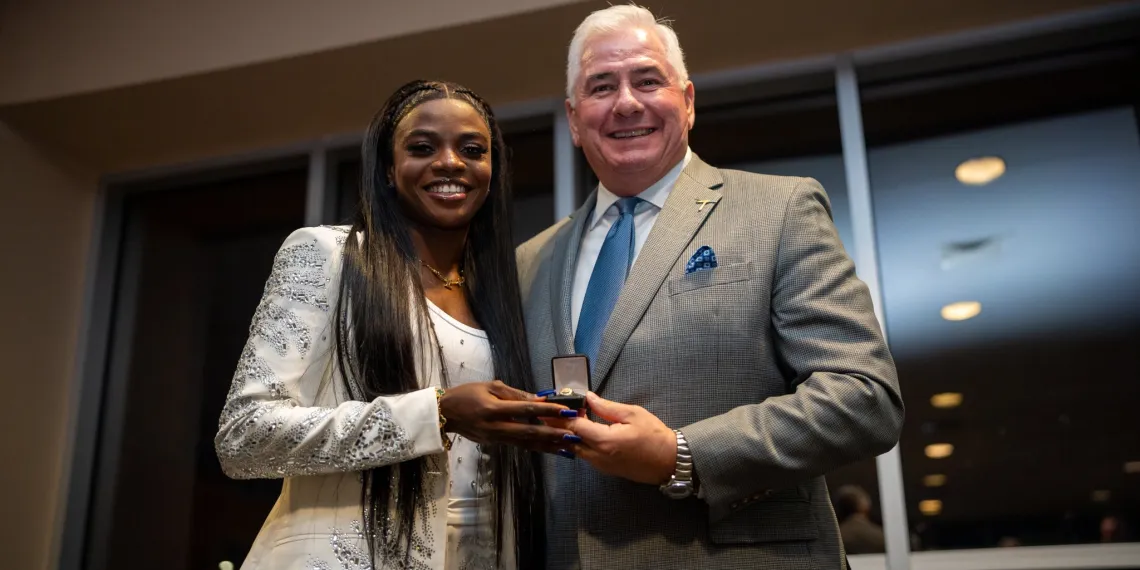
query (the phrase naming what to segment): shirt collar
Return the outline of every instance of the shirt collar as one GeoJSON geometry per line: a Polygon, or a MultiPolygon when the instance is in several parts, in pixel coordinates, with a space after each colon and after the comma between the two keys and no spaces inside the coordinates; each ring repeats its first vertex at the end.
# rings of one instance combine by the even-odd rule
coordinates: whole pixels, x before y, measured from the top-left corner
{"type": "MultiPolygon", "coordinates": [[[[691,149],[687,148],[685,157],[659,180],[636,196],[662,210],[670,192],[684,169],[690,163],[692,156],[691,149]]],[[[599,183],[597,193],[596,204],[591,220],[587,229],[593,229],[600,221],[610,207],[620,199],[599,183]]]]}

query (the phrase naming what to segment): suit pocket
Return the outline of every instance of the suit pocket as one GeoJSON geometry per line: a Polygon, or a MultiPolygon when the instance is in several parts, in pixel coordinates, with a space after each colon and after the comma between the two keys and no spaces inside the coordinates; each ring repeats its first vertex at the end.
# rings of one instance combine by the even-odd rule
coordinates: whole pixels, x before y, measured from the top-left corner
{"type": "Polygon", "coordinates": [[[716,267],[710,270],[699,271],[669,279],[667,283],[670,296],[709,287],[753,279],[753,266],[751,262],[746,262],[716,267]]]}
{"type": "Polygon", "coordinates": [[[712,543],[725,545],[776,542],[805,541],[818,539],[818,529],[815,524],[810,501],[796,488],[777,491],[771,498],[750,504],[709,525],[709,538],[712,543]]]}

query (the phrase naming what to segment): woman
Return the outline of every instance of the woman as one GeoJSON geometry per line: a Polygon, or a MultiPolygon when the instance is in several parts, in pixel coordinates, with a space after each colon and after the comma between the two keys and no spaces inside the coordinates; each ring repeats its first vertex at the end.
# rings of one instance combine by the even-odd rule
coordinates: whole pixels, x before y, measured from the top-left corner
{"type": "Polygon", "coordinates": [[[569,432],[540,424],[538,417],[573,417],[574,411],[533,397],[512,242],[506,150],[490,107],[471,91],[452,83],[416,81],[399,88],[373,120],[362,147],[361,208],[350,227],[305,228],[292,233],[278,253],[221,417],[216,449],[224,471],[234,478],[284,477],[282,492],[242,568],[404,568],[429,569],[541,567],[543,556],[543,506],[538,457],[526,450],[556,452],[560,442],[576,440],[569,432]]]}

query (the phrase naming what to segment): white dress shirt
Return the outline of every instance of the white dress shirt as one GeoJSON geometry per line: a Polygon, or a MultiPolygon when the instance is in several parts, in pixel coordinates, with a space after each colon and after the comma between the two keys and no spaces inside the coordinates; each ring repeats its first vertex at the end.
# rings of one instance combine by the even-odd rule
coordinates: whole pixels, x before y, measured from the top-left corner
{"type": "MultiPolygon", "coordinates": [[[[571,311],[573,331],[576,335],[580,314],[591,275],[607,234],[619,216],[616,203],[620,198],[599,184],[595,209],[587,223],[580,247],[572,288],[571,311]]],[[[639,203],[634,214],[634,262],[641,251],[658,216],[681,173],[692,157],[691,149],[687,149],[685,157],[658,181],[636,196],[644,201],[639,203]]]]}

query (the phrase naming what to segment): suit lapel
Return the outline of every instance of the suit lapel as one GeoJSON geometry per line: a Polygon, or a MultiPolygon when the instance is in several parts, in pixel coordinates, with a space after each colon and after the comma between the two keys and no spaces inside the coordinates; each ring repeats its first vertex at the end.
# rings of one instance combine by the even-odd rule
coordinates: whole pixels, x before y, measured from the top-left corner
{"type": "Polygon", "coordinates": [[[550,283],[551,289],[550,293],[552,317],[551,321],[553,325],[557,347],[557,353],[565,355],[574,353],[571,308],[572,289],[581,242],[585,226],[596,203],[596,191],[585,202],[578,210],[571,215],[571,221],[558,233],[553,250],[553,263],[554,271],[550,283]]]}
{"type": "Polygon", "coordinates": [[[599,393],[607,381],[608,375],[630,336],[640,322],[672,268],[722,196],[719,190],[723,183],[720,173],[694,155],[678,179],[655,223],[646,242],[636,260],[604,332],[592,376],[593,390],[599,393]]]}

